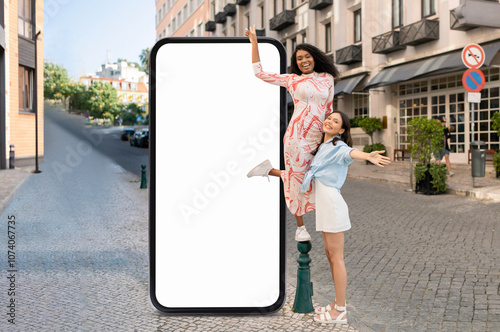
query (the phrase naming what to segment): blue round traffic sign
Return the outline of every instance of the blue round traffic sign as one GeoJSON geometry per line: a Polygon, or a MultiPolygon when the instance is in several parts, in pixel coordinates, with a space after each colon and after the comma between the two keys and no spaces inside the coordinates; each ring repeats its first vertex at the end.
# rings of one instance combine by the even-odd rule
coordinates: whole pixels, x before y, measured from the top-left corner
{"type": "Polygon", "coordinates": [[[478,69],[474,68],[469,68],[471,69],[466,70],[464,74],[463,73],[462,81],[464,88],[469,92],[480,92],[483,88],[485,84],[485,77],[482,71],[478,69]]]}

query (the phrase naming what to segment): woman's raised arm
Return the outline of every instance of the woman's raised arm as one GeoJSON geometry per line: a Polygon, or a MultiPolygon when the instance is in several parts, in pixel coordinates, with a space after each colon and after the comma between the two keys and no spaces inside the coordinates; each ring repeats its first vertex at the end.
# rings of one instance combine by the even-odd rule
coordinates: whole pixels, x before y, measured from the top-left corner
{"type": "Polygon", "coordinates": [[[255,25],[254,25],[249,29],[251,30],[246,30],[245,34],[249,39],[252,45],[252,63],[255,63],[260,62],[260,58],[259,54],[257,38],[255,29],[255,25]]]}

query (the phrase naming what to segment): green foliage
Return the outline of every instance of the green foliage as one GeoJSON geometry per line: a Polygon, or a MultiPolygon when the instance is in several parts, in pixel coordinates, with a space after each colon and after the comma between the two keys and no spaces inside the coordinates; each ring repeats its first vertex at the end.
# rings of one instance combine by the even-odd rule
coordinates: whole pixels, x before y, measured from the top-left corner
{"type": "Polygon", "coordinates": [[[498,135],[500,136],[500,112],[496,112],[491,118],[491,123],[492,121],[491,128],[495,130],[496,130],[498,135]]]}
{"type": "Polygon", "coordinates": [[[409,122],[407,131],[408,135],[408,149],[412,155],[416,158],[417,162],[425,165],[429,163],[433,154],[442,150],[443,144],[444,126],[439,122],[434,119],[429,119],[421,117],[419,118],[415,118],[409,122]]]}
{"type": "Polygon", "coordinates": [[[365,133],[369,135],[371,139],[372,144],[374,143],[373,139],[373,135],[375,131],[381,131],[382,129],[382,121],[380,118],[372,117],[367,117],[363,118],[358,121],[359,127],[361,127],[365,133]]]}
{"type": "Polygon", "coordinates": [[[68,95],[68,89],[69,79],[67,70],[61,66],[51,63],[45,63],[44,68],[44,99],[56,99],[61,100],[65,99],[68,95]]]}
{"type": "Polygon", "coordinates": [[[87,108],[87,98],[86,93],[87,89],[86,86],[80,83],[74,83],[69,85],[69,111],[84,112],[87,108]]]}
{"type": "Polygon", "coordinates": [[[144,112],[141,107],[134,103],[130,103],[122,108],[119,115],[122,120],[122,124],[125,125],[134,125],[136,122],[136,117],[140,115],[143,116],[144,112]]]}
{"type": "MultiPolygon", "coordinates": [[[[364,146],[363,151],[363,152],[367,153],[371,153],[373,151],[386,151],[385,145],[381,143],[374,143],[376,144],[368,145],[368,144],[364,146]]],[[[385,152],[381,154],[385,156],[388,154],[385,152]]]]}
{"type": "Polygon", "coordinates": [[[95,82],[86,92],[87,106],[90,116],[97,118],[105,118],[114,119],[115,116],[119,114],[121,106],[118,102],[118,98],[116,89],[112,85],[108,83],[99,82],[95,82]]]}
{"type": "Polygon", "coordinates": [[[354,118],[350,118],[350,127],[352,128],[359,127],[359,120],[363,119],[360,117],[356,117],[354,118]]]}
{"type": "Polygon", "coordinates": [[[431,177],[432,178],[431,183],[438,193],[439,192],[446,192],[447,188],[446,180],[447,178],[447,169],[445,165],[443,164],[431,164],[429,170],[431,177]]]}
{"type": "Polygon", "coordinates": [[[429,171],[431,178],[431,183],[433,187],[436,191],[436,193],[442,192],[446,192],[447,188],[446,179],[447,181],[447,167],[443,164],[416,164],[414,171],[416,182],[419,182],[425,180],[426,172],[429,171]]]}
{"type": "Polygon", "coordinates": [[[142,65],[140,68],[140,69],[148,74],[149,72],[149,64],[150,48],[147,48],[142,50],[140,55],[139,56],[142,65]]]}
{"type": "Polygon", "coordinates": [[[495,153],[493,158],[493,162],[495,169],[496,172],[500,172],[500,151],[495,153]]]}
{"type": "Polygon", "coordinates": [[[425,179],[425,173],[427,170],[427,165],[420,164],[416,164],[415,168],[414,169],[415,178],[416,182],[419,182],[425,179]]]}

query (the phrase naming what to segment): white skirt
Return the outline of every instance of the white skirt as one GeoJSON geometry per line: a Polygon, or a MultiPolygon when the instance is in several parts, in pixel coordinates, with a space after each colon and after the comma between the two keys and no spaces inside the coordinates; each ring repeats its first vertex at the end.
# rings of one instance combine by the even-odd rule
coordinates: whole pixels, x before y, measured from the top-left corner
{"type": "Polygon", "coordinates": [[[350,229],[351,227],[347,205],[338,189],[322,184],[320,180],[315,180],[316,217],[316,231],[335,233],[346,231],[350,229]]]}

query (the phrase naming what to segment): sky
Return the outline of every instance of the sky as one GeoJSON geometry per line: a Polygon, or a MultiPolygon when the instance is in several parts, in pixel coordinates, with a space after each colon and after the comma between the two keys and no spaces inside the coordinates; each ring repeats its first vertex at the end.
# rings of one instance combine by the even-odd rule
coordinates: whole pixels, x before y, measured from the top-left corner
{"type": "Polygon", "coordinates": [[[144,48],[152,48],[156,40],[155,19],[155,0],[44,0],[44,59],[62,66],[68,70],[69,76],[77,82],[80,76],[95,72],[108,58],[107,53],[111,52],[111,62],[115,62],[119,58],[140,64],[139,55],[144,48]]]}

